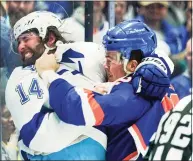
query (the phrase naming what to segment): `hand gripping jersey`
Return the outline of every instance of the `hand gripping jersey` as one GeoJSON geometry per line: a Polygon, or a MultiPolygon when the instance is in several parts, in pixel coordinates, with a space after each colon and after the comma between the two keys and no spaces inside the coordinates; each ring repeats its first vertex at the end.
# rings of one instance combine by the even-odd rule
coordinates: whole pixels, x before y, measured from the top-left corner
{"type": "Polygon", "coordinates": [[[192,115],[193,117],[192,110],[192,100],[191,95],[185,97],[181,100],[180,101],[174,109],[164,115],[161,120],[157,131],[155,135],[151,138],[151,142],[147,153],[145,158],[148,160],[192,160],[193,153],[192,152],[192,115]]]}
{"type": "MultiPolygon", "coordinates": [[[[90,83],[94,82],[94,86],[97,82],[100,83],[106,81],[106,73],[103,65],[105,60],[105,49],[100,45],[94,43],[88,42],[74,42],[76,43],[62,44],[58,44],[58,47],[55,53],[57,61],[62,64],[65,64],[65,66],[70,68],[72,74],[70,75],[77,75],[75,74],[84,75],[85,79],[90,80],[90,83]]],[[[65,72],[65,70],[60,71],[62,72],[58,72],[59,75],[65,72]]],[[[76,84],[72,83],[74,86],[78,84],[79,85],[78,81],[74,81],[76,82],[76,84]]],[[[80,83],[83,88],[85,86],[81,83],[80,83]]],[[[67,75],[66,77],[65,75],[65,79],[68,79],[67,75]]],[[[84,85],[88,88],[87,84],[84,85]]],[[[91,88],[93,89],[93,85],[91,88]]],[[[73,79],[69,80],[72,81],[72,80],[73,79]]]]}
{"type": "MultiPolygon", "coordinates": [[[[58,118],[55,112],[50,108],[49,101],[49,95],[48,90],[44,83],[40,78],[33,65],[25,68],[19,67],[14,70],[8,82],[6,89],[6,104],[11,113],[16,127],[20,133],[19,143],[20,149],[32,155],[37,154],[47,154],[56,152],[81,140],[81,136],[91,137],[93,139],[97,141],[106,149],[106,135],[100,131],[92,127],[78,126],[65,123],[58,118]]],[[[56,52],[57,58],[61,64],[59,69],[57,72],[62,80],[65,74],[65,79],[67,80],[75,86],[85,87],[89,89],[92,88],[95,82],[102,82],[104,78],[101,65],[105,55],[104,53],[104,49],[93,43],[77,43],[73,44],[69,44],[59,45],[56,52]],[[91,63],[94,59],[95,63],[91,63]]],[[[65,90],[62,95],[65,94],[65,90]]]]}

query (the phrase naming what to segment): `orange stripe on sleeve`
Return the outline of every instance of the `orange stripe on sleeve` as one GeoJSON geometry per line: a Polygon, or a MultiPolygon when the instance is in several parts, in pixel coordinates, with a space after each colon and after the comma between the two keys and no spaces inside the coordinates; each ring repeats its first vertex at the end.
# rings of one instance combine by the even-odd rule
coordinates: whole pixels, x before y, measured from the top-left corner
{"type": "Polygon", "coordinates": [[[133,125],[132,126],[137,135],[144,150],[145,150],[147,146],[146,145],[141,133],[136,125],[135,124],[133,125]]]}
{"type": "Polygon", "coordinates": [[[123,161],[130,160],[136,156],[137,156],[138,152],[136,151],[130,154],[126,157],[123,159],[123,161]]]}
{"type": "Polygon", "coordinates": [[[176,106],[176,105],[179,101],[179,96],[178,98],[177,94],[171,94],[169,98],[166,94],[162,100],[162,102],[161,102],[165,112],[167,112],[176,106]]]}
{"type": "Polygon", "coordinates": [[[101,107],[98,103],[94,98],[93,96],[95,95],[92,93],[93,92],[85,89],[84,88],[84,92],[87,93],[87,96],[89,104],[93,112],[95,119],[96,120],[95,125],[100,125],[103,121],[104,117],[104,113],[101,107]]]}
{"type": "Polygon", "coordinates": [[[162,103],[161,101],[164,111],[166,112],[172,109],[173,107],[173,105],[170,99],[166,94],[162,100],[162,103]]]}
{"type": "Polygon", "coordinates": [[[174,107],[176,106],[179,101],[179,98],[177,94],[171,94],[170,98],[172,102],[174,107]]]}

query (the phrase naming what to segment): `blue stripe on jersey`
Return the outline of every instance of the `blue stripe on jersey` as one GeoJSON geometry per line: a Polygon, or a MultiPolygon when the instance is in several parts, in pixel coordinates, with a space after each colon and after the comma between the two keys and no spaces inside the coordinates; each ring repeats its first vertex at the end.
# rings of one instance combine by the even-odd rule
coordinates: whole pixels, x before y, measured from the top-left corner
{"type": "Polygon", "coordinates": [[[68,63],[76,63],[70,58],[76,58],[81,59],[79,58],[84,58],[84,55],[83,54],[73,50],[71,48],[69,49],[63,53],[62,58],[63,59],[59,62],[68,63]]]}
{"type": "Polygon", "coordinates": [[[73,75],[80,74],[80,72],[76,70],[75,69],[72,73],[73,75]]]}
{"type": "Polygon", "coordinates": [[[41,111],[35,114],[31,120],[23,126],[21,130],[20,131],[20,137],[23,141],[24,144],[28,147],[29,147],[29,145],[32,139],[33,139],[37,132],[46,114],[53,112],[53,111],[50,110],[50,109],[42,107],[41,111]]]}
{"type": "Polygon", "coordinates": [[[66,81],[62,79],[58,79],[54,81],[53,81],[50,86],[49,88],[50,104],[60,119],[67,123],[71,123],[77,125],[85,125],[85,122],[82,109],[81,100],[80,96],[77,93],[74,89],[75,88],[66,81]]]}
{"type": "Polygon", "coordinates": [[[65,69],[63,69],[61,70],[58,72],[56,72],[60,75],[61,75],[69,70],[65,69]]]}

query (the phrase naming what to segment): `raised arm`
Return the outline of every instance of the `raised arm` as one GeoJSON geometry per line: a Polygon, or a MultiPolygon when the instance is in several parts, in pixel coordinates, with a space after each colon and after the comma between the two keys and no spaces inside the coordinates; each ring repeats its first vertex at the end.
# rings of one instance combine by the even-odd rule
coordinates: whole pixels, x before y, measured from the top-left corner
{"type": "MultiPolygon", "coordinates": [[[[105,95],[101,95],[92,91],[81,88],[74,87],[66,81],[58,78],[51,83],[49,89],[50,100],[50,104],[61,120],[67,123],[78,125],[109,125],[135,121],[149,109],[150,104],[142,98],[137,96],[133,95],[132,85],[127,83],[123,83],[114,88],[111,94],[105,95]]],[[[46,73],[50,76],[51,74],[46,73]]]]}

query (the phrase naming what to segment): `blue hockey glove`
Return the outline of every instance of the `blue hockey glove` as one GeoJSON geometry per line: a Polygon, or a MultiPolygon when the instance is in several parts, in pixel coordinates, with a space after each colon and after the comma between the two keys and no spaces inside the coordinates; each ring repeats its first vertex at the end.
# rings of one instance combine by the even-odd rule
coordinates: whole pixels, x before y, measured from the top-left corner
{"type": "Polygon", "coordinates": [[[168,63],[168,61],[165,61],[165,59],[156,57],[146,57],[148,58],[144,58],[142,62],[140,63],[132,77],[132,83],[134,90],[134,92],[146,97],[150,97],[158,99],[162,99],[166,93],[170,85],[170,81],[169,77],[171,73],[172,71],[173,73],[173,64],[169,58],[169,63],[171,65],[166,64],[168,63]]]}

